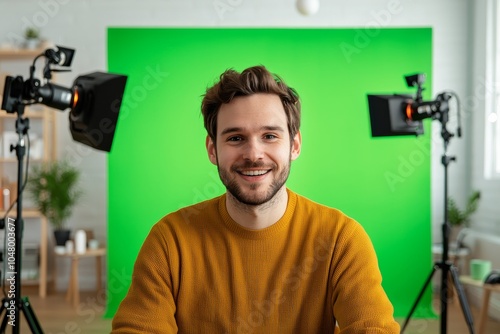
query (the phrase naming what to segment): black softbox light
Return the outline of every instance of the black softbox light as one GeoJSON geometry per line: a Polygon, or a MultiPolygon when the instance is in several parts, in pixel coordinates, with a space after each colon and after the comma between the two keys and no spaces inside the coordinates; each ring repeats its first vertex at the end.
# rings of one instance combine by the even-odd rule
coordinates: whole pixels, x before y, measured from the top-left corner
{"type": "Polygon", "coordinates": [[[372,137],[410,135],[419,135],[423,134],[423,126],[421,121],[411,121],[406,116],[406,109],[413,98],[408,95],[368,95],[368,99],[371,127],[372,137]]]}
{"type": "Polygon", "coordinates": [[[70,126],[71,133],[74,140],[97,149],[110,152],[118,116],[127,78],[126,76],[100,72],[95,72],[89,74],[80,76],[74,81],[73,90],[78,99],[69,114],[70,126]]]}

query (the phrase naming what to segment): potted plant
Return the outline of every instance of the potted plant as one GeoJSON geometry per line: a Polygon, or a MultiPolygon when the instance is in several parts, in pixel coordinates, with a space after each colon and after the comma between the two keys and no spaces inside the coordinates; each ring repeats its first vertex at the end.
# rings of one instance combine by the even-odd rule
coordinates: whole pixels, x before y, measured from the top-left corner
{"type": "Polygon", "coordinates": [[[468,199],[466,206],[464,210],[460,209],[454,199],[450,197],[448,200],[448,221],[451,226],[452,232],[450,237],[450,241],[455,240],[460,230],[463,226],[468,227],[470,223],[470,216],[477,210],[480,198],[480,191],[474,191],[468,199]]]}
{"type": "Polygon", "coordinates": [[[66,227],[67,219],[71,216],[73,208],[82,194],[77,184],[80,174],[78,170],[65,161],[56,161],[48,163],[40,164],[33,167],[29,175],[28,185],[28,190],[40,213],[46,217],[53,227],[57,246],[64,246],[69,237],[70,232],[66,227]]]}
{"type": "Polygon", "coordinates": [[[26,29],[24,33],[25,41],[25,47],[29,49],[35,49],[38,47],[40,40],[40,35],[39,31],[35,28],[31,27],[26,28],[26,29]]]}
{"type": "Polygon", "coordinates": [[[468,226],[470,223],[470,217],[477,209],[479,203],[480,195],[480,191],[474,191],[470,196],[467,202],[465,210],[461,210],[458,206],[453,198],[449,198],[448,203],[448,222],[453,226],[461,226],[463,225],[468,226]]]}

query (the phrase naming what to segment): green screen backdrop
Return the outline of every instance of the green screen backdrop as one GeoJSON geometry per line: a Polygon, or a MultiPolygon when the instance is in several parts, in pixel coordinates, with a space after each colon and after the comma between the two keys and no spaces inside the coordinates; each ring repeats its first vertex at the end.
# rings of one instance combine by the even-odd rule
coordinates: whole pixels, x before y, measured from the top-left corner
{"type": "MultiPolygon", "coordinates": [[[[151,227],[164,215],[181,207],[222,194],[225,190],[218,177],[216,167],[209,162],[205,148],[205,132],[199,106],[206,88],[214,83],[223,71],[231,67],[239,71],[248,67],[261,64],[280,76],[300,94],[302,102],[302,132],[303,144],[301,156],[293,164],[287,187],[313,200],[340,209],[360,222],[371,237],[378,255],[384,287],[395,308],[395,317],[406,317],[431,268],[430,177],[430,124],[425,124],[427,134],[417,138],[413,136],[371,138],[367,94],[416,93],[405,86],[404,75],[422,72],[427,73],[426,92],[431,92],[432,32],[430,28],[402,29],[231,29],[109,28],[108,33],[108,63],[110,71],[129,75],[112,150],[108,159],[109,190],[108,255],[108,294],[107,317],[112,317],[129,288],[133,265],[140,248],[151,227]]],[[[414,317],[432,317],[431,292],[428,288],[414,317]]]]}

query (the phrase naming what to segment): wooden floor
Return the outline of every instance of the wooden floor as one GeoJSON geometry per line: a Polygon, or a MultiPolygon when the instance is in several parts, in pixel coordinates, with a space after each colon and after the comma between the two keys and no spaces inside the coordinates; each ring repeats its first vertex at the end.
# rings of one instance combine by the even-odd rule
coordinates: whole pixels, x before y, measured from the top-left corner
{"type": "MultiPolygon", "coordinates": [[[[459,302],[455,300],[451,300],[448,305],[448,313],[447,334],[470,334],[461,308],[459,302]]],[[[424,319],[410,319],[404,334],[437,334],[441,333],[440,328],[441,323],[439,319],[432,320],[424,319]]],[[[489,318],[485,330],[483,334],[500,334],[500,322],[493,319],[489,318]]],[[[475,322],[474,325],[475,330],[477,330],[477,324],[479,317],[479,310],[471,306],[472,315],[475,322]]],[[[439,313],[440,305],[438,299],[434,299],[434,308],[439,313]]],[[[401,325],[404,323],[405,319],[397,319],[401,325]]]]}
{"type": "MultiPolygon", "coordinates": [[[[66,301],[64,293],[52,293],[43,299],[36,294],[28,294],[29,300],[42,329],[45,334],[74,334],[78,333],[83,334],[91,334],[110,333],[111,329],[111,320],[103,318],[105,307],[105,302],[100,296],[93,293],[82,292],[80,295],[81,307],[77,309],[73,307],[70,303],[66,301]]],[[[20,333],[32,333],[26,321],[26,317],[22,314],[21,319],[21,329],[20,333]]]]}
{"type": "MultiPolygon", "coordinates": [[[[83,307],[79,309],[75,309],[66,301],[63,293],[51,294],[44,299],[40,298],[35,294],[28,294],[30,302],[45,334],[89,333],[92,334],[109,333],[111,329],[111,319],[103,319],[104,307],[104,301],[99,296],[92,293],[82,293],[81,298],[83,307]]],[[[448,325],[448,334],[469,334],[461,309],[457,303],[449,302],[448,325]]],[[[439,320],[410,319],[411,320],[404,334],[440,334],[440,324],[439,320]]],[[[484,334],[496,334],[500,333],[500,322],[490,319],[488,323],[484,334]]],[[[24,316],[21,316],[21,328],[20,333],[31,333],[27,324],[24,316]]],[[[473,308],[472,309],[474,319],[478,319],[479,315],[477,309],[473,308]]],[[[401,324],[404,319],[397,319],[401,324]]]]}

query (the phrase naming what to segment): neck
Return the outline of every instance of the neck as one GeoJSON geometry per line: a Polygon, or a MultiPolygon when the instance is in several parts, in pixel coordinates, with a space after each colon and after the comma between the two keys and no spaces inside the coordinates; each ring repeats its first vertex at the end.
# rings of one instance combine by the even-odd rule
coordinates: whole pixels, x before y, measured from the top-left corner
{"type": "Polygon", "coordinates": [[[286,210],[288,202],[288,194],[285,186],[283,186],[272,199],[267,202],[260,205],[249,205],[239,202],[231,193],[227,192],[226,201],[226,207],[231,218],[240,225],[246,228],[258,230],[263,229],[272,225],[278,221],[284,214],[286,210]]]}

